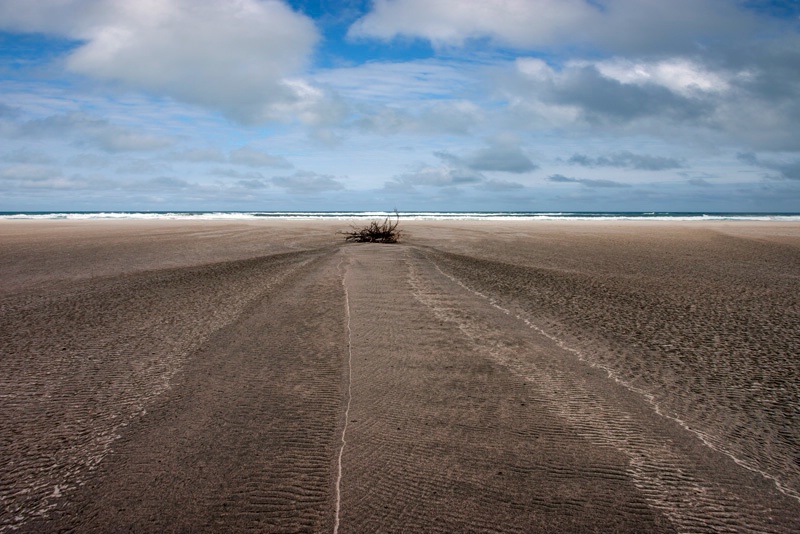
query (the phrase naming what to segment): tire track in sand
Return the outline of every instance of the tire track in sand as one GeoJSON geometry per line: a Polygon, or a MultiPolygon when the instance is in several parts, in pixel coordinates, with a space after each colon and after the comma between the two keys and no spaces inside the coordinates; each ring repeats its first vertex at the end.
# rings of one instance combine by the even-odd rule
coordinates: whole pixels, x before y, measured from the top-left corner
{"type": "Polygon", "coordinates": [[[777,492],[767,481],[744,469],[724,455],[691,444],[698,437],[655,410],[643,393],[620,382],[606,369],[587,363],[582,355],[524,317],[512,314],[508,309],[444,271],[428,256],[418,252],[409,259],[416,296],[443,320],[452,322],[488,355],[515,373],[530,380],[551,410],[564,419],[575,432],[595,443],[611,447],[628,457],[628,473],[651,506],[666,514],[680,532],[786,532],[800,527],[799,510],[793,500],[777,492]],[[509,347],[509,329],[499,330],[464,310],[475,297],[517,322],[517,342],[509,347]],[[541,337],[548,354],[540,353],[523,338],[541,337]],[[583,376],[591,367],[602,371],[595,380],[588,380],[583,376]],[[603,386],[603,379],[610,382],[623,387],[603,386]],[[454,286],[461,287],[461,297],[454,286]]]}
{"type": "MultiPolygon", "coordinates": [[[[464,335],[456,323],[438,318],[434,310],[417,300],[412,262],[406,245],[352,245],[347,248],[350,260],[346,276],[351,316],[352,402],[349,413],[346,448],[342,456],[343,474],[339,532],[445,532],[626,531],[671,532],[669,521],[647,503],[626,472],[625,457],[610,447],[595,444],[566,427],[559,416],[547,410],[528,381],[513,373],[485,352],[485,346],[464,335]]],[[[465,313],[485,316],[503,331],[509,318],[473,296],[465,305],[465,313]]]]}
{"type": "Polygon", "coordinates": [[[315,530],[330,524],[334,439],[340,405],[341,289],[331,251],[322,250],[195,268],[163,271],[112,279],[66,296],[17,306],[23,313],[2,315],[11,327],[3,331],[18,347],[5,361],[17,382],[2,385],[14,401],[4,403],[3,448],[3,521],[6,529],[19,528],[24,531],[87,530],[265,530],[315,530]],[[26,337],[26,324],[37,331],[51,329],[53,337],[26,337]],[[39,346],[49,339],[62,343],[50,349],[39,346]]]}

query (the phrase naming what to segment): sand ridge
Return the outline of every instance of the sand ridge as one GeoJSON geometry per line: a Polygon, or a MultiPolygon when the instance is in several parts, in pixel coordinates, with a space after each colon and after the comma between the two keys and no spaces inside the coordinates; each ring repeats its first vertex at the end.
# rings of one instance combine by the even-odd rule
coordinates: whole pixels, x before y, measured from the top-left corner
{"type": "Polygon", "coordinates": [[[346,245],[336,233],[348,224],[332,222],[64,224],[0,224],[0,341],[3,373],[0,382],[0,531],[66,530],[367,532],[422,531],[790,532],[800,529],[797,409],[799,405],[800,226],[783,224],[553,224],[465,222],[409,222],[402,245],[346,245]]]}

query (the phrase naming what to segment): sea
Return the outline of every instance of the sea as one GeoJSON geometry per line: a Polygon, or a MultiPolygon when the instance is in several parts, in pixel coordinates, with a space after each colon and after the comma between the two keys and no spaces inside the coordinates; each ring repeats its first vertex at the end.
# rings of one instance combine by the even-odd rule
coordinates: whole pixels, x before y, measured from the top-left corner
{"type": "MultiPolygon", "coordinates": [[[[411,211],[396,213],[402,220],[485,220],[504,221],[517,220],[521,221],[552,220],[601,221],[633,220],[638,221],[652,220],[671,221],[767,221],[800,222],[800,213],[690,212],[530,212],[508,211],[467,212],[451,211],[411,211]]],[[[369,220],[396,216],[394,211],[80,211],[70,212],[55,211],[51,212],[0,212],[0,220],[208,220],[254,220],[263,219],[286,220],[369,220]]]]}

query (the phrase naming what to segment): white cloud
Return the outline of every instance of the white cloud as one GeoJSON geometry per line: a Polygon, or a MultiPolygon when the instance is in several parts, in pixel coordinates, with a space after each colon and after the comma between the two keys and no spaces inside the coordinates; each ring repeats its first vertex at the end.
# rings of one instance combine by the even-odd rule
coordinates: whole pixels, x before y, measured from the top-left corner
{"type": "Polygon", "coordinates": [[[375,0],[372,11],[353,25],[349,34],[354,37],[374,37],[389,40],[399,36],[419,37],[429,40],[437,45],[462,45],[466,39],[488,37],[502,43],[517,46],[529,46],[552,39],[561,28],[589,22],[594,8],[582,0],[542,1],[518,0],[375,0]]]}
{"type": "Polygon", "coordinates": [[[576,60],[567,61],[561,69],[556,70],[539,58],[521,57],[515,60],[517,70],[529,79],[540,82],[549,82],[563,80],[571,73],[585,68],[594,69],[605,78],[624,84],[641,86],[648,85],[660,86],[685,96],[695,95],[699,92],[720,93],[728,90],[732,79],[740,79],[747,76],[746,72],[731,73],[719,70],[714,70],[699,63],[682,57],[677,57],[649,62],[640,60],[636,61],[619,57],[598,61],[576,60]]]}
{"type": "Polygon", "coordinates": [[[513,62],[516,76],[496,76],[496,91],[518,118],[520,126],[535,123],[574,129],[587,125],[602,127],[605,135],[650,135],[682,144],[747,146],[752,149],[797,150],[800,145],[797,126],[800,115],[800,77],[797,73],[800,54],[788,51],[789,45],[799,44],[800,40],[794,39],[779,46],[780,53],[752,52],[744,60],[731,51],[729,61],[681,57],[677,56],[653,61],[633,60],[617,57],[599,61],[570,60],[555,68],[539,58],[520,57],[513,62]]]}
{"type": "Polygon", "coordinates": [[[714,104],[713,95],[695,91],[675,91],[670,87],[651,81],[644,83],[632,74],[632,80],[620,80],[605,74],[601,69],[603,64],[585,61],[570,61],[557,70],[536,58],[518,58],[515,64],[520,75],[518,82],[506,84],[509,102],[536,110],[554,107],[558,110],[570,110],[560,113],[560,117],[570,122],[578,121],[604,125],[647,121],[654,118],[676,122],[692,121],[699,125],[713,116],[714,104]]]}
{"type": "MultiPolygon", "coordinates": [[[[731,76],[726,73],[712,71],[697,63],[684,58],[674,58],[652,62],[634,61],[617,58],[593,63],[600,73],[609,78],[623,83],[640,85],[651,84],[661,85],[677,93],[685,95],[690,95],[699,91],[706,92],[722,92],[731,88],[728,80],[731,76]]],[[[576,65],[589,64],[585,62],[576,62],[576,65]]]]}
{"type": "Polygon", "coordinates": [[[603,47],[611,51],[634,50],[688,50],[696,45],[694,38],[699,35],[735,38],[751,26],[747,16],[738,11],[735,3],[722,0],[697,1],[693,0],[607,0],[601,3],[577,0],[375,0],[372,11],[355,23],[350,30],[351,37],[369,37],[389,40],[399,37],[413,37],[428,40],[436,46],[460,46],[469,40],[488,39],[496,44],[523,49],[550,47],[565,44],[603,47]]]}
{"type": "Polygon", "coordinates": [[[0,27],[14,31],[54,33],[84,42],[66,60],[67,67],[77,73],[218,110],[242,122],[255,123],[280,115],[283,108],[308,100],[307,89],[290,79],[303,69],[318,39],[318,33],[312,21],[277,0],[138,0],[133,2],[106,0],[6,0],[0,4],[0,27]]]}
{"type": "MultiPolygon", "coordinates": [[[[512,204],[525,194],[557,194],[564,198],[634,195],[642,184],[688,177],[682,183],[688,197],[699,189],[698,165],[713,173],[712,190],[739,177],[797,190],[800,111],[800,38],[793,23],[742,8],[753,3],[719,0],[346,0],[372,10],[351,28],[349,44],[337,40],[348,18],[331,25],[328,13],[316,16],[328,39],[315,51],[319,35],[311,20],[289,8],[312,3],[280,0],[0,0],[0,29],[67,37],[67,41],[39,36],[19,38],[38,66],[23,65],[0,83],[1,178],[7,191],[35,191],[75,189],[74,203],[90,206],[82,188],[96,187],[96,206],[103,209],[111,198],[120,206],[149,189],[178,206],[215,207],[221,202],[254,199],[250,207],[283,209],[292,195],[302,199],[294,206],[320,206],[343,199],[392,205],[394,193],[428,206],[459,206],[458,194],[480,205],[494,191],[512,204]],[[730,154],[740,150],[761,152],[763,162],[752,169],[730,164],[730,154]],[[429,48],[407,38],[429,39],[436,48],[432,59],[429,48]],[[266,129],[252,126],[266,121],[282,122],[266,129]],[[362,38],[397,39],[394,45],[362,38]],[[295,172],[292,164],[315,172],[295,172]]],[[[342,2],[319,2],[309,13],[330,10],[342,2]]]]}

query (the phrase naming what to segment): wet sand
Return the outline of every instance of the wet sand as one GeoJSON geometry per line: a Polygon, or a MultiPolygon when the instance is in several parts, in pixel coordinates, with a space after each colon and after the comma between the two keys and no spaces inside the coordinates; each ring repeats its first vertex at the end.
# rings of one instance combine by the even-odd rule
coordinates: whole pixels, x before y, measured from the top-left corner
{"type": "Polygon", "coordinates": [[[462,532],[590,531],[595,532],[793,532],[800,525],[800,224],[773,223],[551,222],[402,222],[406,237],[400,245],[346,245],[335,231],[349,228],[344,222],[4,221],[0,233],[0,531],[75,531],[462,532]]]}

